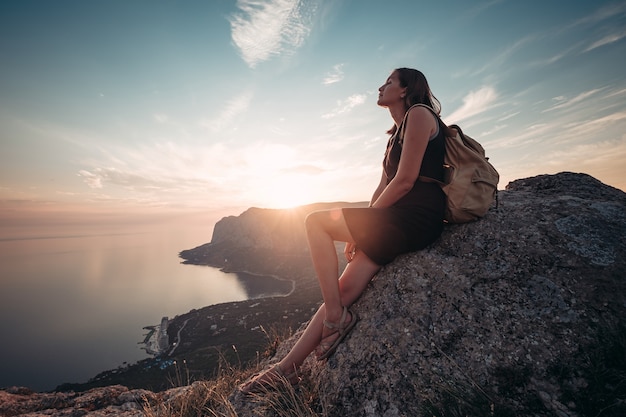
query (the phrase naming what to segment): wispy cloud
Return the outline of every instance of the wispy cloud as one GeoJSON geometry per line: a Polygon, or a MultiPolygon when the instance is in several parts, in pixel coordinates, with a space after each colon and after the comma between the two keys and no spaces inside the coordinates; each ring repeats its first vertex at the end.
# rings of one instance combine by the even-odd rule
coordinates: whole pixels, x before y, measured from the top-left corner
{"type": "Polygon", "coordinates": [[[322,115],[323,118],[328,119],[350,112],[354,108],[361,105],[365,102],[367,98],[367,94],[353,94],[346,99],[338,101],[337,106],[330,112],[322,115]]]}
{"type": "Polygon", "coordinates": [[[498,122],[502,122],[506,120],[510,119],[520,114],[520,112],[518,111],[516,111],[512,113],[504,116],[499,119],[498,118],[498,122]]]}
{"type": "Polygon", "coordinates": [[[342,81],[344,77],[343,69],[344,65],[342,62],[341,64],[334,65],[332,70],[326,74],[322,82],[324,85],[328,85],[336,83],[342,81]]]}
{"type": "Polygon", "coordinates": [[[478,90],[470,92],[463,100],[463,105],[447,117],[445,118],[448,120],[455,123],[481,113],[490,108],[497,99],[498,95],[494,87],[490,86],[484,86],[478,90]]]}
{"type": "Polygon", "coordinates": [[[546,58],[542,58],[530,63],[530,66],[538,67],[542,67],[554,64],[559,61],[569,56],[573,53],[579,53],[582,47],[583,46],[579,43],[571,46],[563,50],[561,50],[546,58]]]}
{"type": "Polygon", "coordinates": [[[460,21],[470,21],[477,18],[481,14],[492,7],[504,2],[504,0],[492,0],[484,2],[475,4],[471,3],[467,3],[470,5],[469,9],[465,11],[465,13],[457,15],[455,18],[460,21]]]}
{"type": "Polygon", "coordinates": [[[93,195],[106,195],[111,201],[132,199],[137,202],[147,202],[165,205],[180,204],[190,207],[209,207],[249,205],[252,201],[258,203],[268,196],[286,191],[278,186],[284,187],[286,182],[314,182],[315,178],[327,171],[323,163],[309,160],[311,156],[290,145],[260,142],[234,147],[218,143],[194,145],[170,141],[150,144],[112,147],[99,158],[84,162],[84,167],[76,173],[90,189],[93,195]],[[123,159],[115,159],[110,155],[122,155],[123,159]]]}
{"type": "Polygon", "coordinates": [[[622,2],[623,3],[616,3],[612,4],[604,5],[595,11],[595,12],[577,20],[572,23],[563,29],[569,29],[577,27],[596,23],[607,20],[619,15],[623,15],[626,11],[626,3],[622,2]]]}
{"type": "Polygon", "coordinates": [[[96,173],[91,172],[86,170],[81,170],[78,172],[78,176],[83,178],[84,182],[92,189],[101,189],[103,186],[102,181],[102,177],[96,173]]]}
{"type": "Polygon", "coordinates": [[[486,62],[482,67],[472,72],[470,75],[475,76],[487,73],[492,73],[495,68],[499,68],[506,64],[511,62],[513,55],[538,38],[538,35],[532,34],[533,35],[528,35],[507,46],[493,55],[491,59],[486,62]]]}
{"type": "Polygon", "coordinates": [[[246,63],[252,68],[276,55],[293,52],[302,45],[310,33],[312,24],[312,17],[316,10],[316,1],[292,0],[237,0],[237,6],[239,11],[230,18],[232,40],[246,63]]]}
{"type": "Polygon", "coordinates": [[[222,111],[215,119],[200,122],[202,127],[207,127],[214,132],[219,132],[228,126],[236,116],[246,111],[249,107],[253,97],[253,93],[251,91],[247,91],[236,97],[226,104],[225,108],[222,111]]]}
{"type": "MultiPolygon", "coordinates": [[[[602,6],[593,13],[587,15],[553,31],[550,31],[551,35],[569,33],[579,30],[583,27],[589,27],[625,14],[626,12],[626,3],[614,4],[602,6]]],[[[589,44],[585,41],[577,42],[569,47],[555,54],[551,57],[542,61],[535,63],[539,65],[552,64],[560,60],[573,54],[585,53],[597,48],[619,41],[626,36],[626,31],[622,30],[617,32],[611,33],[606,35],[600,39],[589,44]]]]}
{"type": "Polygon", "coordinates": [[[613,124],[626,120],[626,111],[621,111],[598,118],[570,124],[565,126],[572,134],[575,134],[580,137],[589,137],[593,134],[613,124]]]}
{"type": "Polygon", "coordinates": [[[626,89],[621,89],[619,90],[618,90],[611,92],[604,97],[607,98],[623,95],[626,95],[626,89]]]}
{"type": "MultiPolygon", "coordinates": [[[[237,156],[230,154],[226,148],[220,144],[196,147],[170,142],[166,142],[134,147],[120,146],[111,148],[98,159],[93,158],[85,163],[85,167],[76,173],[91,190],[106,194],[113,200],[130,198],[147,201],[159,201],[166,205],[184,201],[190,205],[211,195],[213,199],[221,198],[228,188],[237,184],[237,156]],[[114,158],[110,155],[121,155],[122,159],[114,158]]],[[[243,190],[232,189],[234,194],[243,190]]]]}
{"type": "Polygon", "coordinates": [[[547,109],[543,110],[543,113],[560,109],[571,106],[575,104],[579,103],[585,100],[591,96],[602,90],[603,89],[592,89],[594,90],[585,91],[570,99],[568,99],[565,97],[561,96],[553,98],[553,101],[557,102],[557,104],[547,109]]]}
{"type": "Polygon", "coordinates": [[[622,32],[610,34],[593,43],[584,50],[584,52],[588,52],[594,49],[613,43],[618,41],[626,37],[626,31],[622,31],[622,32]]]}
{"type": "Polygon", "coordinates": [[[80,170],[78,174],[91,189],[103,189],[109,187],[121,187],[127,190],[139,193],[155,193],[178,192],[192,189],[198,189],[203,184],[208,185],[211,181],[187,175],[179,176],[182,172],[178,171],[169,174],[166,172],[167,166],[164,164],[158,168],[163,169],[162,173],[155,170],[147,170],[142,167],[137,168],[123,167],[97,167],[90,170],[80,170]]]}

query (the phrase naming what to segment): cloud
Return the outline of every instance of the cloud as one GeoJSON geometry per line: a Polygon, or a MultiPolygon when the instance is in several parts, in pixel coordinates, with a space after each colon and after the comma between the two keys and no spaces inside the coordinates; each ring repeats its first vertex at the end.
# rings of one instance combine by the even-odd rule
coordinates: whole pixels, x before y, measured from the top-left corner
{"type": "Polygon", "coordinates": [[[563,50],[559,51],[551,56],[547,58],[543,58],[529,64],[530,67],[542,67],[554,64],[563,59],[569,56],[573,53],[578,54],[582,47],[582,44],[577,43],[563,50]]]}
{"type": "Polygon", "coordinates": [[[331,71],[327,73],[325,77],[322,82],[324,85],[328,85],[336,83],[342,81],[344,77],[343,69],[344,63],[335,65],[331,71]]]}
{"type": "Polygon", "coordinates": [[[593,24],[624,14],[626,11],[626,3],[617,3],[605,5],[598,9],[593,13],[586,16],[574,22],[566,27],[566,29],[574,28],[586,25],[593,24]]]}
{"type": "Polygon", "coordinates": [[[303,44],[311,30],[311,18],[316,9],[316,1],[292,0],[237,0],[237,6],[239,11],[230,18],[232,41],[249,67],[253,68],[259,63],[281,54],[293,52],[303,44]]]}
{"type": "Polygon", "coordinates": [[[201,122],[201,126],[207,127],[214,132],[218,132],[230,125],[234,118],[238,115],[246,111],[249,107],[253,97],[253,93],[251,91],[247,91],[236,97],[226,104],[225,108],[222,111],[215,119],[201,122]]]}
{"type": "Polygon", "coordinates": [[[624,89],[618,90],[610,93],[605,96],[605,98],[608,98],[621,95],[625,95],[626,93],[626,88],[624,89]]]}
{"type": "Polygon", "coordinates": [[[603,46],[612,43],[616,42],[626,37],[626,31],[622,31],[621,33],[615,33],[608,35],[597,41],[592,44],[583,51],[588,52],[592,50],[603,46]]]}
{"type": "Polygon", "coordinates": [[[333,118],[337,116],[351,111],[355,107],[359,106],[365,102],[367,98],[367,94],[353,94],[346,99],[338,101],[337,106],[329,113],[322,115],[322,118],[328,119],[333,118]]]}
{"type": "Polygon", "coordinates": [[[301,152],[297,148],[277,143],[253,143],[236,147],[215,143],[195,145],[170,141],[142,145],[110,147],[100,158],[84,161],[84,167],[76,173],[94,194],[88,194],[90,198],[106,196],[109,201],[122,201],[133,202],[140,205],[161,206],[209,207],[242,206],[263,202],[266,194],[277,193],[276,181],[319,181],[318,177],[327,171],[322,162],[310,161],[310,154],[301,152]]]}
{"type": "Polygon", "coordinates": [[[446,118],[446,119],[455,123],[467,119],[488,109],[494,103],[498,96],[496,90],[490,86],[485,86],[476,91],[471,91],[463,100],[463,105],[446,118]]]}
{"type": "Polygon", "coordinates": [[[542,111],[543,113],[560,109],[571,106],[577,103],[581,102],[585,100],[596,93],[603,89],[594,89],[581,93],[575,97],[569,100],[562,96],[555,97],[553,100],[559,103],[555,105],[542,111]]]}
{"type": "Polygon", "coordinates": [[[528,35],[518,40],[504,49],[498,52],[480,68],[474,71],[470,76],[475,76],[486,73],[492,74],[494,69],[502,66],[511,62],[514,55],[525,46],[537,39],[538,35],[532,34],[533,35],[528,35]]]}
{"type": "MultiPolygon", "coordinates": [[[[545,43],[546,38],[567,34],[567,39],[576,39],[575,33],[583,31],[590,32],[594,26],[608,20],[616,18],[619,19],[626,11],[626,3],[622,4],[612,4],[601,7],[594,12],[563,26],[555,28],[542,34],[536,34],[536,39],[540,40],[545,43]]],[[[616,42],[626,37],[626,31],[621,31],[609,34],[596,41],[589,44],[589,40],[579,41],[547,58],[531,63],[532,66],[541,66],[550,65],[572,55],[579,55],[608,44],[616,42]]],[[[620,23],[616,21],[615,25],[621,28],[620,23]]]]}
{"type": "Polygon", "coordinates": [[[105,184],[108,186],[120,186],[128,189],[137,191],[160,190],[171,188],[175,182],[172,178],[167,180],[155,178],[154,176],[137,173],[127,169],[123,170],[118,168],[110,167],[104,168],[95,168],[91,171],[83,170],[79,171],[79,176],[83,178],[85,182],[93,189],[103,189],[105,184]]]}
{"type": "Polygon", "coordinates": [[[102,179],[100,175],[90,172],[86,170],[80,170],[78,174],[78,176],[82,177],[87,185],[91,188],[94,189],[99,189],[103,188],[102,181],[102,179]]]}
{"type": "Polygon", "coordinates": [[[596,132],[605,130],[610,125],[626,120],[626,111],[621,111],[604,116],[599,118],[586,120],[581,122],[575,122],[568,125],[564,126],[571,134],[575,134],[580,137],[592,137],[596,132]]]}
{"type": "Polygon", "coordinates": [[[510,114],[504,116],[498,119],[499,122],[503,122],[504,121],[512,118],[520,114],[520,111],[517,111],[510,114]]]}

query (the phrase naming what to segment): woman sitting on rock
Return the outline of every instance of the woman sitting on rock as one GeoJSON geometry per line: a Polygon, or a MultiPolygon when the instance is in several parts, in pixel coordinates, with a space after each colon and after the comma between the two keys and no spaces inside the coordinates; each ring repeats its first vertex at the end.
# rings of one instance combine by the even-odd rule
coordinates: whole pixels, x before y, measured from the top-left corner
{"type": "Polygon", "coordinates": [[[400,68],[393,71],[379,90],[378,105],[388,109],[394,122],[384,157],[381,180],[372,197],[369,208],[348,208],[317,211],[307,216],[305,224],[310,251],[324,301],[291,351],[272,368],[258,375],[240,387],[244,393],[257,392],[283,378],[295,385],[298,381],[297,370],[313,350],[319,360],[328,358],[359,320],[356,313],[348,309],[357,299],[380,268],[401,254],[424,248],[437,239],[442,232],[446,197],[437,183],[417,181],[420,175],[443,180],[444,137],[447,129],[429,109],[415,104],[425,104],[439,114],[441,106],[430,90],[425,75],[414,69],[400,68]],[[334,241],[346,242],[344,253],[348,263],[342,274],[338,277],[338,261],[334,241]]]}

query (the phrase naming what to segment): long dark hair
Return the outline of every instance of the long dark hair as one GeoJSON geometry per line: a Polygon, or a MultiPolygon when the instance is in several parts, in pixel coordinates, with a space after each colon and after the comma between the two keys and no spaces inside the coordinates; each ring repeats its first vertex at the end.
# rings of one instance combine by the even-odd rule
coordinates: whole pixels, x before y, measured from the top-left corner
{"type": "MultiPolygon", "coordinates": [[[[438,99],[433,94],[429,86],[426,78],[422,72],[418,70],[410,68],[398,68],[393,71],[397,74],[401,86],[408,89],[405,98],[405,111],[415,104],[424,104],[429,106],[439,115],[441,111],[441,105],[438,99]]],[[[397,127],[394,125],[387,133],[392,135],[395,134],[397,127]]]]}

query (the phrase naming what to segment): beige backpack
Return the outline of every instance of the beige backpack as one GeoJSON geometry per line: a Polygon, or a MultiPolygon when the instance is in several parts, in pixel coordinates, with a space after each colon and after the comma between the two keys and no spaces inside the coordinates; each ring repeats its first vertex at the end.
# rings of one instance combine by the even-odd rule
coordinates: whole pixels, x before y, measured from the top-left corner
{"type": "MultiPolygon", "coordinates": [[[[444,171],[444,178],[443,182],[428,177],[420,176],[418,180],[428,182],[436,182],[441,186],[447,197],[447,206],[444,220],[449,223],[464,223],[474,221],[484,216],[495,200],[497,206],[497,185],[499,181],[499,175],[497,171],[488,161],[483,147],[474,139],[464,134],[458,125],[452,125],[448,127],[456,132],[455,136],[446,135],[445,140],[444,171]]],[[[427,108],[440,120],[436,112],[428,106],[422,104],[418,104],[412,107],[422,106],[427,108]]]]}

